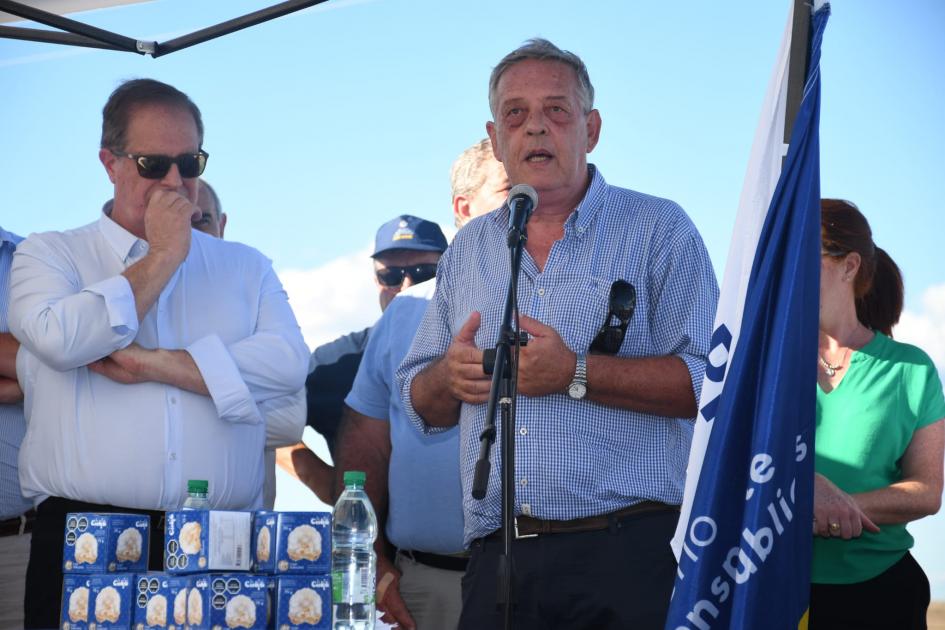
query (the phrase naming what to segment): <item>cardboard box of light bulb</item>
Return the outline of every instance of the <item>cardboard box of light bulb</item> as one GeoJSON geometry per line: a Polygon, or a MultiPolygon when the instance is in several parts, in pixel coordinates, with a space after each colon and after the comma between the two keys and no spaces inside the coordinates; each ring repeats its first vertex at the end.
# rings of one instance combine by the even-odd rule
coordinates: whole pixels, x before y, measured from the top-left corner
{"type": "Polygon", "coordinates": [[[68,573],[132,573],[147,570],[149,551],[150,521],[147,515],[112,513],[67,513],[63,550],[63,572],[68,573]]]}
{"type": "Polygon", "coordinates": [[[165,522],[164,567],[168,573],[196,573],[214,571],[248,571],[251,563],[249,549],[252,525],[252,513],[214,510],[191,510],[187,511],[167,512],[165,522]]]}
{"type": "Polygon", "coordinates": [[[269,621],[271,616],[269,591],[271,578],[267,576],[244,573],[214,573],[210,574],[192,576],[192,583],[187,595],[187,607],[188,627],[192,630],[208,630],[212,628],[245,628],[251,630],[264,630],[269,627],[269,621]]]}
{"type": "Polygon", "coordinates": [[[60,627],[64,630],[81,630],[86,629],[107,630],[131,627],[133,614],[134,584],[134,576],[130,574],[74,574],[64,576],[60,627]]]}
{"type": "Polygon", "coordinates": [[[287,573],[311,575],[326,575],[330,573],[331,553],[331,512],[272,512],[260,511],[255,513],[253,532],[253,561],[256,572],[279,574],[287,573]]]}
{"type": "Polygon", "coordinates": [[[160,573],[147,573],[135,576],[134,587],[133,621],[135,630],[150,630],[155,629],[182,630],[186,625],[188,588],[192,581],[190,575],[172,575],[160,573]]]}
{"type": "Polygon", "coordinates": [[[276,583],[275,606],[275,627],[279,630],[327,630],[331,627],[332,617],[332,593],[330,576],[281,575],[275,578],[276,583]]]}

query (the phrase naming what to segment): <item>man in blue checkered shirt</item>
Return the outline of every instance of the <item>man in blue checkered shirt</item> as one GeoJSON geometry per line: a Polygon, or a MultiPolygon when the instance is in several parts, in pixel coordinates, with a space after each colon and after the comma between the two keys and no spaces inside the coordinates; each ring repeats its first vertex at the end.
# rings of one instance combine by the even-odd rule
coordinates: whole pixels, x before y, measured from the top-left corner
{"type": "MultiPolygon", "coordinates": [[[[668,544],[677,522],[691,437],[718,294],[717,281],[700,235],[681,207],[670,201],[608,185],[586,156],[598,142],[602,119],[593,106],[593,90],[582,60],[544,40],[532,40],[505,57],[491,73],[489,98],[494,121],[486,125],[495,155],[503,163],[512,184],[530,184],[540,197],[530,222],[518,290],[521,326],[531,338],[520,354],[515,431],[515,509],[518,537],[515,541],[515,628],[663,628],[676,565],[668,544]],[[627,286],[635,287],[636,307],[621,341],[619,332],[626,319],[627,286]],[[615,336],[620,346],[593,341],[615,336]]],[[[490,384],[482,369],[482,349],[495,345],[510,272],[506,239],[509,211],[505,206],[466,225],[440,261],[436,291],[412,347],[397,374],[407,411],[418,430],[431,433],[459,423],[461,428],[460,463],[464,495],[465,543],[471,547],[460,629],[501,628],[502,615],[496,608],[496,569],[501,546],[500,442],[492,449],[492,471],[485,499],[477,502],[470,495],[490,384]]]]}

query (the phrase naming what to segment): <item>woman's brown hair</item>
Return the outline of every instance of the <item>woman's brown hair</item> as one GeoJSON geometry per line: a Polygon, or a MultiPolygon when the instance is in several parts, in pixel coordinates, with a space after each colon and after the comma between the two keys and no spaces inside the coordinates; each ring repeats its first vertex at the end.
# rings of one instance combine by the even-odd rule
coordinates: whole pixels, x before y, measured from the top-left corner
{"type": "Polygon", "coordinates": [[[871,229],[865,217],[853,203],[837,199],[822,199],[821,206],[822,248],[827,255],[839,257],[855,252],[859,254],[861,263],[854,282],[854,293],[857,318],[866,326],[892,337],[892,327],[898,322],[903,308],[904,290],[901,272],[896,264],[886,252],[874,244],[871,229]]]}

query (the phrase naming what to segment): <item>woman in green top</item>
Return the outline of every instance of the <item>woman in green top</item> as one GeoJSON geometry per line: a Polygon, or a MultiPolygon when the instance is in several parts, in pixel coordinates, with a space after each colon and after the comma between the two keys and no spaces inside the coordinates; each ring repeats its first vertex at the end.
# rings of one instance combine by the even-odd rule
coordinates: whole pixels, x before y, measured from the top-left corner
{"type": "Polygon", "coordinates": [[[943,454],[945,447],[945,406],[942,385],[932,361],[921,349],[891,340],[891,329],[898,321],[904,301],[900,270],[886,253],[874,245],[867,220],[852,203],[836,200],[822,201],[822,250],[818,385],[815,448],[814,544],[810,617],[810,628],[903,629],[924,628],[930,595],[927,577],[908,551],[913,542],[905,524],[939,511],[943,487],[943,454]]]}

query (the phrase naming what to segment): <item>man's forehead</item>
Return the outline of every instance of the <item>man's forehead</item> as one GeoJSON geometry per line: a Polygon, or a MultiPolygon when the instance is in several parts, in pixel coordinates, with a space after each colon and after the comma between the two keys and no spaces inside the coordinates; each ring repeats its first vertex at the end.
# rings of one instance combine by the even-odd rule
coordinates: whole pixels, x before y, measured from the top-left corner
{"type": "Polygon", "coordinates": [[[188,108],[171,104],[155,103],[144,103],[136,106],[131,109],[128,116],[127,133],[129,141],[136,140],[152,142],[159,141],[169,136],[177,138],[185,137],[198,148],[200,142],[197,124],[188,108]]]}

